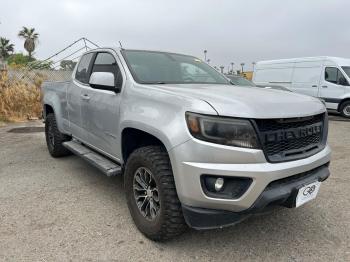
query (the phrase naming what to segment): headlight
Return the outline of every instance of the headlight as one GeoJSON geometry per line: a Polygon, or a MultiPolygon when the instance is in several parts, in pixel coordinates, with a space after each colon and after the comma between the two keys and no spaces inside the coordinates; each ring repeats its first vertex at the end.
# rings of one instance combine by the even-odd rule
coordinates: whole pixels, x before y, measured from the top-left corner
{"type": "Polygon", "coordinates": [[[240,119],[227,118],[212,116],[208,116],[192,113],[186,112],[186,118],[187,124],[190,132],[195,138],[209,142],[225,145],[255,149],[259,148],[259,145],[256,133],[251,124],[248,120],[240,119]]]}

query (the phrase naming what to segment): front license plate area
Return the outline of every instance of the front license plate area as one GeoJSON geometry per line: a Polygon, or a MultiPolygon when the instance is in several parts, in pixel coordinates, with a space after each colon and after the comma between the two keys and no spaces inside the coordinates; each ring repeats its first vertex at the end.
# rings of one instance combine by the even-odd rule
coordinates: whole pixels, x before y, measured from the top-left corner
{"type": "Polygon", "coordinates": [[[312,183],[311,183],[300,188],[296,197],[296,206],[294,207],[298,207],[316,198],[317,195],[321,184],[321,182],[317,181],[312,183]]]}

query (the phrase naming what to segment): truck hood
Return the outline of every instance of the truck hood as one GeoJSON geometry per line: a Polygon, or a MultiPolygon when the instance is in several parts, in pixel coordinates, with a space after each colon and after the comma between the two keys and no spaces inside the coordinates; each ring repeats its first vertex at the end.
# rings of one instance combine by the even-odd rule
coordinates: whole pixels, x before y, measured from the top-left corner
{"type": "Polygon", "coordinates": [[[325,107],[321,101],[312,97],[284,91],[254,87],[243,87],[231,85],[214,85],[186,84],[172,85],[159,85],[153,86],[165,91],[165,90],[178,95],[203,100],[210,104],[217,112],[220,116],[227,116],[249,118],[285,118],[309,116],[321,113],[325,111],[325,107]]]}

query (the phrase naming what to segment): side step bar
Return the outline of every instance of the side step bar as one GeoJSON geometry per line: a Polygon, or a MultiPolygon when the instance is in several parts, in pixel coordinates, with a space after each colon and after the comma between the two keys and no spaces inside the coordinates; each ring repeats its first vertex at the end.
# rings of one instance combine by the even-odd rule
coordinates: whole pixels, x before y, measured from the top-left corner
{"type": "Polygon", "coordinates": [[[73,140],[71,141],[65,142],[63,143],[64,147],[65,147],[73,153],[80,157],[84,159],[104,173],[105,175],[110,176],[114,176],[122,174],[122,170],[121,166],[113,162],[107,158],[83,145],[77,141],[73,140]]]}

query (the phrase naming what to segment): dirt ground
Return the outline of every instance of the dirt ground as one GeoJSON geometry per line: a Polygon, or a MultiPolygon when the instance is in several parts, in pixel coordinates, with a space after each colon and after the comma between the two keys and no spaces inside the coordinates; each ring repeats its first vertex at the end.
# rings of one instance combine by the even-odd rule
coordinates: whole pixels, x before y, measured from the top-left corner
{"type": "Polygon", "coordinates": [[[74,156],[57,159],[51,158],[47,151],[41,122],[13,124],[0,128],[0,261],[195,261],[350,261],[350,176],[349,172],[350,156],[350,122],[337,116],[331,116],[329,142],[333,150],[331,169],[331,177],[322,185],[317,199],[297,209],[281,209],[269,214],[252,217],[236,226],[220,230],[200,231],[190,230],[174,240],[163,243],[155,243],[145,238],[134,226],[126,205],[121,177],[108,178],[79,158],[74,156]],[[12,129],[26,126],[39,127],[30,129],[17,129],[18,133],[8,132],[12,129]]]}

